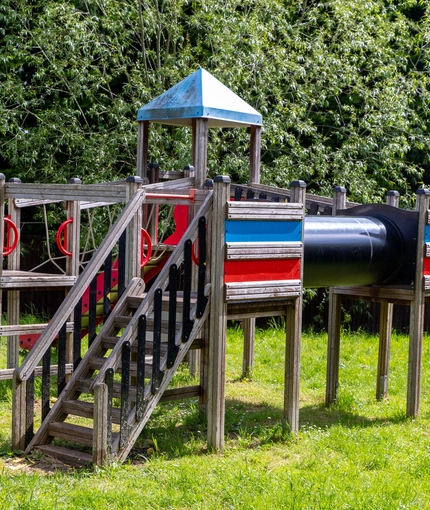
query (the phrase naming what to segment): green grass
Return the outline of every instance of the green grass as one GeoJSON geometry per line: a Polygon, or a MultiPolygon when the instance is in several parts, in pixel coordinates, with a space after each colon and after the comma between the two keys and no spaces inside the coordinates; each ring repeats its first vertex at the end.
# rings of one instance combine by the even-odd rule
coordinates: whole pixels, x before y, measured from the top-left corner
{"type": "MultiPolygon", "coordinates": [[[[430,410],[429,401],[430,367],[429,337],[424,339],[421,415],[415,420],[405,418],[408,337],[393,334],[388,399],[382,402],[375,401],[376,370],[378,347],[378,339],[362,333],[342,335],[339,399],[329,410],[324,407],[326,354],[326,335],[307,333],[302,338],[300,433],[295,437],[284,433],[282,426],[284,348],[284,333],[279,327],[257,332],[254,370],[250,380],[241,380],[242,352],[242,335],[239,328],[230,328],[228,336],[226,424],[226,448],[223,454],[208,453],[205,440],[206,424],[196,401],[166,403],[158,407],[127,463],[102,469],[44,475],[37,471],[11,469],[18,460],[10,455],[10,403],[6,396],[0,406],[0,508],[17,509],[165,509],[407,509],[430,508],[430,410]]],[[[182,368],[176,379],[177,384],[189,381],[186,368],[182,368]]]]}

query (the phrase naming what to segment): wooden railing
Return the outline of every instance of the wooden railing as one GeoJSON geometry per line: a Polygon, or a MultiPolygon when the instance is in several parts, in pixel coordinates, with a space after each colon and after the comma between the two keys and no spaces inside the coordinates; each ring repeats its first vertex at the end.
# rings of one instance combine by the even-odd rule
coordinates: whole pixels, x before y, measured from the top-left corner
{"type": "MultiPolygon", "coordinates": [[[[111,265],[111,252],[117,244],[128,245],[123,249],[119,249],[120,265],[118,279],[118,292],[124,289],[127,282],[140,271],[139,263],[140,256],[138,240],[141,221],[137,220],[141,213],[145,192],[140,188],[135,191],[136,185],[132,183],[129,197],[133,189],[133,194],[106,237],[53,317],[21,366],[15,369],[14,376],[13,406],[12,417],[12,437],[13,447],[17,449],[23,449],[25,444],[31,439],[33,431],[34,377],[42,371],[42,420],[49,410],[50,386],[50,349],[54,340],[58,339],[58,394],[60,394],[66,383],[66,352],[72,350],[66,343],[65,338],[67,324],[73,314],[76,322],[80,323],[81,306],[80,301],[85,291],[92,283],[104,265],[109,273],[111,265]],[[38,366],[42,362],[42,370],[38,366]],[[124,238],[127,230],[127,240],[124,238]]],[[[79,335],[75,334],[75,339],[73,351],[73,361],[76,366],[79,362],[79,335]]],[[[106,289],[104,299],[107,304],[109,290],[106,289]]]]}

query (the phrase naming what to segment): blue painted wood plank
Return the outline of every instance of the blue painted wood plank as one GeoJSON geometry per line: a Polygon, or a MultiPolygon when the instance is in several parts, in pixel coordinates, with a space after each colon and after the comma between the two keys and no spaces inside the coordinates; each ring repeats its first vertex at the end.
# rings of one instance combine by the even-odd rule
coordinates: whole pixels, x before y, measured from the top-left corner
{"type": "Polygon", "coordinates": [[[299,242],[302,238],[302,221],[266,221],[226,220],[225,224],[226,232],[226,242],[278,242],[282,241],[299,242]]]}
{"type": "Polygon", "coordinates": [[[426,243],[430,243],[430,225],[426,225],[425,230],[425,241],[426,243]]]}

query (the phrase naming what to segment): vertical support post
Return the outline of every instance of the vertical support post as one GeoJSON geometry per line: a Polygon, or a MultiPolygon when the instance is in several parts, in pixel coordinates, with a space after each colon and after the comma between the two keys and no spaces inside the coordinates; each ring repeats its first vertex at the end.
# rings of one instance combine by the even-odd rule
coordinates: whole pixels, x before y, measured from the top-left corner
{"type": "Polygon", "coordinates": [[[416,273],[414,285],[414,295],[410,310],[410,327],[407,399],[407,408],[406,412],[408,416],[415,417],[419,414],[422,359],[422,347],[425,297],[424,292],[423,262],[425,246],[425,230],[428,219],[428,212],[430,191],[422,188],[417,191],[416,200],[416,209],[419,214],[418,224],[417,243],[416,273]]]}
{"type": "MultiPolygon", "coordinates": [[[[66,257],[66,272],[67,276],[72,276],[79,277],[80,238],[80,226],[81,222],[80,217],[80,203],[77,201],[68,201],[66,205],[67,215],[68,220],[72,218],[73,220],[69,227],[70,231],[67,237],[67,244],[66,249],[72,253],[72,258],[66,257]]],[[[73,363],[74,359],[73,333],[67,333],[66,338],[66,363],[73,363]]],[[[68,184],[74,184],[81,185],[82,181],[78,178],[70,178],[68,184]]],[[[68,320],[73,322],[74,318],[73,315],[71,315],[68,320]]],[[[70,376],[66,376],[66,380],[70,380],[70,376]]],[[[66,289],[66,296],[68,292],[66,289]]]]}
{"type": "MultiPolygon", "coordinates": [[[[206,181],[207,167],[208,124],[208,120],[204,118],[198,118],[192,120],[192,167],[194,171],[195,183],[194,185],[196,189],[203,189],[206,181]]],[[[187,357],[191,376],[194,377],[197,375],[198,369],[201,363],[201,354],[199,350],[193,350],[188,352],[187,357]]],[[[191,222],[195,215],[197,208],[193,207],[189,207],[189,222],[191,222]]],[[[193,287],[195,287],[197,280],[195,272],[193,275],[193,287]]]]}
{"type": "Polygon", "coordinates": [[[107,420],[108,412],[108,388],[106,384],[101,383],[94,386],[94,423],[93,428],[94,432],[93,437],[93,464],[99,466],[105,465],[108,461],[108,418],[107,420]]]}
{"type": "Polygon", "coordinates": [[[137,153],[137,172],[136,174],[144,180],[147,178],[148,152],[149,125],[149,121],[139,121],[138,124],[138,130],[137,153]]]}
{"type": "Polygon", "coordinates": [[[250,184],[255,183],[260,183],[260,176],[261,140],[261,126],[252,125],[250,129],[250,159],[249,180],[250,184]]]}
{"type": "Polygon", "coordinates": [[[203,189],[204,183],[206,179],[207,157],[208,129],[208,120],[204,118],[193,119],[192,158],[192,164],[195,169],[195,188],[199,189],[203,189]]]}
{"type": "MultiPolygon", "coordinates": [[[[248,318],[243,320],[244,344],[242,370],[242,378],[250,377],[254,363],[255,326],[256,320],[255,318],[248,318]]],[[[261,130],[261,126],[252,125],[250,129],[250,156],[249,179],[250,184],[260,182],[260,162],[261,130]]]]}
{"type": "MultiPolygon", "coordinates": [[[[18,325],[20,322],[20,290],[12,290],[8,292],[8,306],[7,316],[9,325],[18,325]]],[[[16,368],[19,363],[19,336],[8,336],[7,361],[7,368],[16,368]]],[[[20,270],[20,239],[15,249],[8,257],[7,266],[9,270],[17,271],[20,270]]],[[[21,213],[20,209],[16,207],[13,199],[10,199],[8,203],[9,214],[10,218],[16,226],[20,235],[21,230],[20,225],[21,221],[21,213]]],[[[20,185],[21,181],[19,178],[11,178],[8,183],[14,184],[15,183],[20,185]]]]}
{"type": "MultiPolygon", "coordinates": [[[[133,277],[139,277],[141,273],[140,263],[141,255],[141,239],[142,217],[142,208],[140,208],[130,223],[127,229],[126,250],[126,284],[127,286],[133,277]]],[[[134,193],[142,187],[142,179],[137,176],[132,176],[127,178],[127,200],[130,200],[134,193]]]]}
{"type": "MultiPolygon", "coordinates": [[[[327,357],[326,388],[326,397],[325,402],[327,406],[334,402],[337,397],[339,379],[340,339],[341,311],[341,295],[335,292],[330,287],[329,294],[328,338],[327,357]]],[[[339,186],[333,189],[333,202],[332,215],[335,216],[341,210],[346,208],[346,188],[339,186]]]]}
{"type": "Polygon", "coordinates": [[[212,235],[211,246],[217,246],[219,250],[217,257],[211,257],[211,294],[209,328],[208,390],[208,403],[207,407],[208,415],[208,449],[223,450],[224,446],[225,391],[226,336],[227,308],[224,293],[225,230],[225,220],[227,201],[229,197],[230,178],[225,176],[217,176],[214,180],[214,191],[212,225],[212,235]]]}
{"type": "Polygon", "coordinates": [[[16,369],[13,378],[13,395],[12,418],[12,448],[14,451],[19,450],[25,450],[26,421],[26,400],[25,395],[26,391],[26,382],[19,380],[16,374],[16,369]]]}
{"type": "MultiPolygon", "coordinates": [[[[3,269],[3,250],[4,228],[5,206],[5,175],[0,172],[0,234],[1,246],[2,248],[0,254],[1,259],[0,270],[0,278],[2,277],[3,269]]],[[[1,291],[0,293],[0,318],[1,320],[2,308],[2,302],[1,291]]]]}
{"type": "MultiPolygon", "coordinates": [[[[300,371],[300,352],[301,338],[302,316],[302,292],[299,297],[295,299],[292,304],[287,306],[286,315],[286,338],[285,361],[284,400],[284,419],[289,428],[292,433],[297,433],[299,429],[299,393],[300,371]]],[[[306,194],[306,185],[304,181],[296,180],[291,183],[291,201],[294,203],[301,203],[305,208],[306,194]]],[[[300,266],[300,280],[302,286],[303,278],[303,256],[300,266]]],[[[303,228],[302,226],[301,239],[303,244],[303,228]]]]}
{"type": "MultiPolygon", "coordinates": [[[[387,397],[388,393],[388,379],[389,373],[390,351],[393,313],[393,304],[386,302],[380,302],[380,317],[379,340],[378,366],[377,369],[376,394],[376,399],[381,400],[387,397]]],[[[386,204],[395,207],[399,207],[399,193],[396,191],[389,191],[386,198],[386,204]]]]}

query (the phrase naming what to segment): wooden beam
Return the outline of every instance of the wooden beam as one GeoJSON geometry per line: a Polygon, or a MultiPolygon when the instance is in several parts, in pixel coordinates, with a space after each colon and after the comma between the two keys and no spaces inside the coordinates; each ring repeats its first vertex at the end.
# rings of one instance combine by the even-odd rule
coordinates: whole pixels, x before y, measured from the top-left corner
{"type": "Polygon", "coordinates": [[[208,404],[207,408],[208,430],[208,449],[222,451],[224,447],[225,392],[226,335],[226,303],[224,297],[224,278],[225,224],[226,206],[229,196],[230,178],[218,175],[214,180],[214,187],[211,246],[218,248],[217,256],[211,258],[211,294],[209,328],[209,355],[208,378],[208,404]]]}

